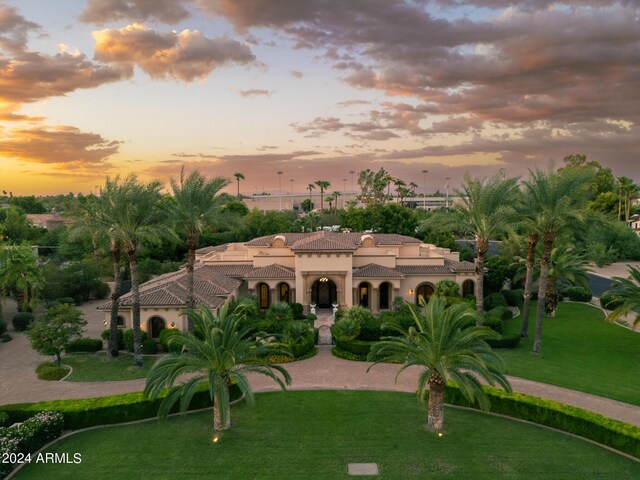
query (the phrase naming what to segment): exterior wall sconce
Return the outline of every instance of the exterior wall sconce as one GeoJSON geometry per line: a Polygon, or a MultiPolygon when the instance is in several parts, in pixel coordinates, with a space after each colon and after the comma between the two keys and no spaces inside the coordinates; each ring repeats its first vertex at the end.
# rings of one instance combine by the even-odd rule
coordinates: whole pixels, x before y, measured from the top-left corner
{"type": "Polygon", "coordinates": [[[106,328],[108,322],[105,320],[104,319],[103,323],[106,328]]]}
{"type": "Polygon", "coordinates": [[[176,325],[175,322],[171,322],[170,324],[171,328],[175,328],[176,325]]]}
{"type": "Polygon", "coordinates": [[[409,289],[408,294],[412,296],[414,295],[415,291],[414,289],[409,289]]]}

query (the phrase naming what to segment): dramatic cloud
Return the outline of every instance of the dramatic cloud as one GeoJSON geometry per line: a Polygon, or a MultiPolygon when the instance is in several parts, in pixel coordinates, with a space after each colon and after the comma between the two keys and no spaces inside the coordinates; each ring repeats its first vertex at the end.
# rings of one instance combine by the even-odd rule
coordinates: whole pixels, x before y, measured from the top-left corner
{"type": "Polygon", "coordinates": [[[28,35],[30,31],[36,32],[40,32],[40,26],[32,22],[28,21],[17,13],[16,9],[5,6],[0,3],[0,49],[14,53],[19,52],[25,49],[28,39],[28,35]]]}
{"type": "Polygon", "coordinates": [[[95,58],[102,61],[132,67],[135,63],[152,78],[161,79],[171,79],[189,82],[204,78],[215,69],[228,64],[238,64],[245,65],[255,61],[255,57],[248,46],[234,40],[223,38],[210,39],[198,31],[184,30],[180,32],[158,32],[139,24],[134,24],[120,29],[106,29],[93,33],[96,43],[95,58]]]}
{"type": "Polygon", "coordinates": [[[41,127],[25,129],[15,129],[0,137],[0,155],[9,158],[13,158],[28,162],[44,164],[55,164],[69,168],[88,168],[98,166],[108,166],[107,159],[118,151],[119,141],[108,141],[98,134],[83,132],[76,128],[67,126],[59,127],[41,127]]]}
{"type": "Polygon", "coordinates": [[[186,18],[190,15],[189,12],[181,2],[176,0],[88,0],[86,7],[80,16],[80,20],[87,23],[102,24],[123,20],[138,22],[154,20],[169,24],[175,24],[186,18]]]}
{"type": "Polygon", "coordinates": [[[270,96],[273,92],[272,90],[258,89],[250,89],[246,90],[239,90],[238,93],[240,96],[245,97],[266,96],[270,96]]]}

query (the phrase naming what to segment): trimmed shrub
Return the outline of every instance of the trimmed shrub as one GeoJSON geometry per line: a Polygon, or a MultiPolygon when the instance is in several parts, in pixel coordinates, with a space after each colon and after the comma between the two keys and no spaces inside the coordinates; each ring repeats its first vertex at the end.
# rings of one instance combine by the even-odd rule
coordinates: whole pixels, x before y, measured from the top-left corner
{"type": "Polygon", "coordinates": [[[150,338],[146,338],[142,343],[142,353],[145,354],[156,354],[158,350],[158,344],[156,340],[150,338]]]}
{"type": "Polygon", "coordinates": [[[61,297],[54,300],[54,302],[56,302],[59,304],[67,304],[74,305],[75,303],[74,298],[72,297],[61,297]]]}
{"type": "Polygon", "coordinates": [[[370,341],[354,340],[340,340],[336,338],[336,346],[343,350],[357,355],[366,357],[369,353],[372,345],[377,342],[370,341]]]}
{"type": "Polygon", "coordinates": [[[492,293],[484,298],[484,310],[487,311],[494,309],[495,307],[502,306],[506,307],[507,303],[505,299],[502,294],[498,293],[492,293]]]}
{"type": "Polygon", "coordinates": [[[311,313],[307,315],[306,318],[309,322],[313,322],[317,319],[317,315],[312,313],[311,313]]]}
{"type": "Polygon", "coordinates": [[[505,289],[500,291],[500,293],[504,298],[508,306],[514,307],[519,305],[523,303],[524,299],[523,294],[523,289],[509,290],[505,289]]]}
{"type": "MultiPolygon", "coordinates": [[[[63,416],[56,412],[46,411],[42,411],[21,423],[13,426],[0,428],[0,456],[4,459],[7,455],[20,453],[26,454],[35,452],[55,438],[59,437],[62,432],[64,423],[63,416]]],[[[14,466],[4,461],[0,463],[0,477],[3,478],[13,470],[14,466]]]]}
{"type": "Polygon", "coordinates": [[[65,367],[56,365],[52,362],[42,362],[37,366],[36,371],[37,376],[40,380],[53,381],[58,381],[65,377],[69,373],[69,369],[65,367]]]}
{"type": "Polygon", "coordinates": [[[582,287],[570,287],[567,291],[567,295],[571,301],[582,302],[588,302],[592,299],[593,295],[589,289],[582,287]]]}
{"type": "MultiPolygon", "coordinates": [[[[508,393],[500,389],[491,387],[484,387],[491,403],[489,411],[495,413],[525,420],[544,425],[589,439],[636,457],[640,459],[640,428],[575,407],[549,400],[518,393],[508,393]]],[[[445,391],[445,403],[470,407],[476,407],[466,400],[457,387],[448,384],[445,391]]]]}
{"type": "Polygon", "coordinates": [[[491,316],[499,318],[504,321],[505,320],[509,320],[513,318],[513,312],[506,307],[500,306],[492,309],[486,313],[487,316],[491,316]]]}
{"type": "MultiPolygon", "coordinates": [[[[488,327],[499,333],[502,333],[503,327],[503,321],[501,318],[494,316],[488,315],[484,317],[482,324],[483,326],[488,327]]],[[[470,326],[474,326],[473,322],[470,326]]]]}
{"type": "Polygon", "coordinates": [[[367,316],[362,319],[360,334],[357,338],[364,341],[379,341],[382,333],[381,328],[382,322],[380,318],[377,318],[372,315],[371,316],[367,316]]]}
{"type": "Polygon", "coordinates": [[[0,428],[9,426],[9,415],[5,412],[0,412],[0,428]]]}
{"type": "Polygon", "coordinates": [[[356,319],[350,318],[343,318],[331,326],[331,331],[334,338],[346,341],[355,339],[359,336],[361,327],[359,323],[356,319]]]}
{"type": "Polygon", "coordinates": [[[623,304],[624,300],[613,292],[604,292],[600,297],[600,305],[605,309],[610,310],[614,310],[623,304]]]}
{"type": "Polygon", "coordinates": [[[105,299],[110,293],[110,289],[107,283],[101,281],[97,281],[91,290],[91,296],[95,299],[105,299]]]}
{"type": "Polygon", "coordinates": [[[160,330],[159,339],[160,343],[165,351],[170,352],[174,352],[176,353],[181,351],[181,347],[174,343],[169,343],[169,339],[180,332],[176,329],[165,329],[160,330]]]}
{"type": "Polygon", "coordinates": [[[78,352],[96,352],[102,349],[103,343],[101,339],[84,338],[80,338],[70,342],[65,346],[65,350],[67,353],[78,352]]]}
{"type": "Polygon", "coordinates": [[[338,358],[353,361],[367,361],[367,355],[358,355],[344,350],[336,346],[332,348],[332,354],[338,358]]]}
{"type": "Polygon", "coordinates": [[[284,333],[289,324],[293,321],[294,317],[292,311],[288,303],[283,302],[279,302],[271,305],[268,310],[266,316],[266,320],[268,324],[268,333],[284,333]]]}
{"type": "Polygon", "coordinates": [[[6,321],[2,318],[0,318],[0,335],[6,333],[7,329],[7,325],[6,321]]]}
{"type": "Polygon", "coordinates": [[[14,315],[12,321],[15,330],[20,332],[26,330],[33,321],[34,317],[33,313],[29,312],[19,312],[14,315]]]}
{"type": "MultiPolygon", "coordinates": [[[[117,337],[118,350],[125,350],[124,332],[121,328],[117,330],[116,339],[117,337]]],[[[109,338],[110,334],[110,330],[109,329],[102,331],[101,336],[102,339],[105,343],[105,345],[108,345],[109,338]]]]}
{"type": "MultiPolygon", "coordinates": [[[[128,329],[124,334],[124,341],[126,349],[129,353],[134,352],[134,334],[133,329],[128,329]]],[[[140,337],[143,347],[145,341],[148,337],[147,332],[140,330],[140,337]]]]}
{"type": "Polygon", "coordinates": [[[508,348],[510,349],[517,348],[519,345],[521,337],[519,333],[508,335],[502,335],[500,339],[490,339],[484,340],[493,348],[508,348]]]}
{"type": "Polygon", "coordinates": [[[5,333],[0,335],[0,342],[5,343],[6,343],[12,340],[12,338],[10,334],[9,333],[5,333]]]}
{"type": "Polygon", "coordinates": [[[303,306],[302,304],[298,303],[291,303],[290,306],[293,316],[295,320],[299,320],[304,319],[303,306]]]}
{"type": "MultiPolygon", "coordinates": [[[[6,412],[9,416],[9,423],[21,422],[32,416],[39,411],[46,410],[56,411],[62,414],[64,418],[64,429],[69,430],[75,430],[100,425],[121,423],[156,417],[162,398],[151,400],[143,397],[142,392],[103,397],[68,400],[58,400],[33,403],[26,403],[0,406],[0,412],[6,412]]],[[[212,405],[207,388],[204,388],[196,392],[189,406],[190,410],[208,407],[212,405]]],[[[233,385],[230,388],[230,400],[236,400],[242,396],[237,386],[233,385]]],[[[179,408],[178,401],[172,409],[172,413],[177,412],[179,408]]]]}
{"type": "Polygon", "coordinates": [[[434,294],[439,296],[446,297],[450,297],[461,298],[461,293],[460,286],[453,280],[440,280],[436,285],[434,292],[434,294]]]}
{"type": "Polygon", "coordinates": [[[304,335],[299,337],[295,339],[290,340],[287,345],[294,358],[298,358],[303,357],[309,353],[315,346],[316,340],[316,331],[312,329],[308,329],[306,325],[307,329],[304,335]]]}

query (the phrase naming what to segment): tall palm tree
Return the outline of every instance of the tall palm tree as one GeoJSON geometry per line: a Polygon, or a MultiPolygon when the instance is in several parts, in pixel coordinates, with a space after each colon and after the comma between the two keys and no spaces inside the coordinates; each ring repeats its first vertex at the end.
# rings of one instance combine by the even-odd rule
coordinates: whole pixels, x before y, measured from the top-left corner
{"type": "Polygon", "coordinates": [[[213,403],[213,427],[216,432],[230,429],[231,421],[229,401],[229,387],[233,384],[237,385],[249,402],[254,402],[254,395],[246,374],[250,372],[263,374],[277,382],[282,389],[291,382],[289,374],[283,367],[267,363],[263,358],[272,353],[283,354],[270,344],[264,342],[264,336],[256,333],[244,320],[243,314],[229,313],[228,303],[222,306],[217,317],[207,308],[201,307],[197,310],[189,310],[184,313],[192,319],[201,338],[185,332],[180,332],[170,338],[170,343],[181,347],[179,353],[171,353],[154,364],[148,375],[144,393],[155,400],[166,387],[172,388],[161,403],[159,414],[165,416],[178,399],[181,398],[181,411],[185,411],[195,393],[201,385],[206,384],[213,403]],[[175,380],[184,374],[189,374],[188,380],[178,386],[174,386],[175,380]]]}
{"type": "Polygon", "coordinates": [[[109,236],[115,241],[121,242],[123,250],[127,254],[131,278],[132,310],[133,335],[134,339],[134,365],[139,367],[143,366],[140,323],[140,304],[139,277],[137,263],[137,250],[142,243],[158,241],[163,238],[176,239],[168,225],[167,216],[160,192],[162,184],[156,181],[141,184],[136,175],[130,175],[123,182],[130,187],[122,190],[111,207],[120,209],[114,212],[114,224],[110,227],[109,236]]]}
{"type": "Polygon", "coordinates": [[[336,197],[332,194],[331,194],[326,197],[326,201],[328,202],[329,206],[329,212],[332,213],[333,211],[333,202],[336,201],[336,197]]]}
{"type": "Polygon", "coordinates": [[[44,282],[44,275],[38,263],[38,258],[31,247],[25,246],[9,245],[0,249],[0,289],[3,291],[9,291],[14,290],[17,294],[16,296],[18,311],[32,311],[38,302],[38,291],[44,282]]]}
{"type": "Polygon", "coordinates": [[[329,181],[323,180],[319,180],[314,183],[320,188],[320,196],[321,194],[320,203],[320,210],[321,214],[324,210],[323,205],[324,198],[324,194],[325,190],[329,188],[331,185],[329,181]]]}
{"type": "Polygon", "coordinates": [[[536,227],[543,245],[542,256],[540,260],[540,274],[534,344],[534,352],[541,353],[543,320],[547,296],[551,255],[556,239],[562,230],[583,220],[583,214],[579,206],[583,204],[584,195],[589,184],[593,177],[593,172],[585,168],[574,167],[555,172],[550,167],[547,171],[531,170],[529,179],[524,182],[525,191],[533,209],[537,212],[535,216],[536,227]]]}
{"type": "Polygon", "coordinates": [[[309,189],[309,202],[310,210],[312,210],[312,190],[315,189],[315,185],[313,184],[308,184],[307,189],[308,191],[309,189]]]}
{"type": "Polygon", "coordinates": [[[245,180],[245,176],[241,173],[239,172],[237,172],[232,175],[236,178],[237,184],[237,198],[240,199],[240,180],[245,180]]]}
{"type": "MultiPolygon", "coordinates": [[[[173,194],[173,201],[171,205],[171,213],[176,230],[181,234],[187,248],[187,261],[186,265],[187,279],[187,308],[195,308],[194,291],[194,276],[195,252],[199,245],[200,237],[205,227],[215,214],[219,213],[223,199],[219,195],[221,189],[229,184],[229,179],[219,176],[211,179],[207,179],[197,171],[193,172],[185,179],[183,166],[181,169],[179,182],[171,178],[170,183],[173,194]]],[[[189,320],[188,331],[194,333],[193,323],[189,320]]]]}
{"type": "Polygon", "coordinates": [[[521,338],[528,338],[530,310],[530,306],[532,291],[534,267],[536,258],[536,251],[540,238],[536,217],[538,213],[532,200],[526,190],[524,194],[520,196],[517,209],[522,228],[527,232],[527,255],[525,263],[526,268],[525,283],[524,288],[523,317],[521,329],[521,338]]]}
{"type": "Polygon", "coordinates": [[[621,316],[634,312],[636,316],[633,325],[634,328],[640,325],[640,267],[629,266],[629,274],[628,278],[614,277],[612,284],[613,289],[608,292],[623,300],[622,304],[611,312],[607,317],[609,321],[614,322],[618,320],[621,316]]]}
{"type": "MultiPolygon", "coordinates": [[[[451,215],[440,217],[448,226],[464,233],[474,236],[476,240],[476,268],[477,280],[475,288],[476,308],[479,313],[483,313],[484,299],[483,281],[484,277],[484,262],[489,250],[490,240],[513,231],[513,218],[515,214],[513,203],[518,193],[517,178],[506,178],[501,170],[492,177],[480,179],[472,179],[466,174],[462,189],[459,193],[462,199],[462,204],[454,206],[451,215]]],[[[480,314],[476,319],[480,326],[481,318],[480,314]]]]}
{"type": "Polygon", "coordinates": [[[338,191],[333,191],[332,195],[333,195],[335,199],[335,203],[334,212],[337,211],[338,207],[338,200],[342,193],[338,191]]]}
{"type": "Polygon", "coordinates": [[[508,391],[512,389],[504,374],[505,364],[501,357],[494,352],[484,340],[499,337],[497,333],[486,327],[465,327],[477,314],[463,302],[446,307],[446,299],[434,295],[427,305],[422,299],[420,315],[414,309],[410,309],[415,324],[406,329],[393,323],[385,323],[383,328],[398,332],[398,336],[384,338],[371,347],[370,359],[377,361],[369,369],[379,362],[390,361],[404,363],[399,372],[413,365],[419,365],[423,370],[419,378],[418,395],[421,400],[428,385],[429,393],[427,427],[435,431],[442,431],[444,424],[444,399],[445,387],[448,381],[455,383],[463,395],[471,401],[478,401],[482,408],[487,408],[489,401],[479,381],[483,380],[491,385],[498,384],[508,391]]]}

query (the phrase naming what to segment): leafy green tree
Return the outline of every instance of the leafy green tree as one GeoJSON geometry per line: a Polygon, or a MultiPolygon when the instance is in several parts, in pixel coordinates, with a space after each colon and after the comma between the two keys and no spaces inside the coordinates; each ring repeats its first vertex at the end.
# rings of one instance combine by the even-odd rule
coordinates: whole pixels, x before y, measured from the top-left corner
{"type": "Polygon", "coordinates": [[[314,208],[314,204],[313,203],[310,199],[306,199],[302,201],[300,205],[303,211],[305,212],[309,212],[314,208]]]}
{"type": "Polygon", "coordinates": [[[246,236],[250,239],[262,236],[291,231],[295,218],[295,214],[290,211],[276,212],[278,211],[269,211],[263,212],[255,208],[244,217],[244,228],[246,236]]]}
{"type": "Polygon", "coordinates": [[[586,188],[587,190],[587,197],[592,200],[602,193],[610,192],[614,192],[616,188],[616,183],[611,169],[603,167],[598,161],[588,161],[586,155],[582,154],[573,154],[564,157],[563,161],[565,166],[559,169],[559,171],[566,169],[584,169],[591,173],[589,184],[586,188]]]}
{"type": "MultiPolygon", "coordinates": [[[[170,213],[176,230],[183,240],[187,249],[187,261],[186,265],[187,279],[187,308],[195,308],[194,283],[195,252],[199,245],[200,237],[207,224],[212,222],[214,216],[221,216],[221,203],[220,190],[229,184],[229,180],[223,177],[216,177],[212,179],[207,179],[197,171],[192,172],[189,176],[184,178],[184,166],[181,170],[179,182],[171,178],[170,183],[173,194],[173,201],[170,208],[170,213]]],[[[189,320],[188,327],[189,332],[194,333],[193,323],[189,320]]]]}
{"type": "Polygon", "coordinates": [[[228,303],[221,307],[218,317],[209,309],[201,307],[197,310],[187,310],[186,314],[192,319],[198,332],[202,334],[201,339],[186,332],[181,332],[170,337],[169,344],[178,347],[178,352],[171,353],[154,364],[148,375],[144,395],[156,399],[166,387],[171,388],[161,403],[159,415],[165,417],[177,400],[181,399],[180,404],[182,412],[186,410],[193,396],[201,386],[206,384],[213,403],[214,417],[213,427],[216,432],[229,429],[231,425],[231,417],[229,401],[229,387],[234,384],[238,386],[247,401],[251,403],[255,401],[252,389],[246,373],[258,373],[271,377],[283,390],[291,381],[289,374],[283,367],[267,363],[264,358],[271,354],[287,354],[268,343],[263,335],[256,333],[243,319],[238,307],[233,314],[228,314],[228,303]],[[189,375],[188,379],[179,386],[174,386],[176,379],[184,374],[189,375]]]}
{"type": "Polygon", "coordinates": [[[39,238],[47,231],[39,227],[32,226],[26,217],[25,213],[19,208],[13,206],[3,210],[4,216],[4,236],[9,243],[16,244],[20,244],[24,242],[37,243],[39,238]]]}
{"type": "Polygon", "coordinates": [[[477,401],[484,410],[490,404],[481,384],[482,380],[492,385],[497,384],[508,391],[512,390],[504,374],[505,367],[503,359],[491,349],[485,340],[500,337],[497,333],[486,327],[475,327],[465,328],[470,320],[474,320],[477,314],[467,304],[459,303],[447,307],[445,299],[434,295],[427,304],[422,300],[420,315],[410,309],[415,324],[406,329],[394,323],[385,323],[381,328],[397,332],[397,336],[387,337],[372,346],[369,358],[376,361],[369,369],[381,362],[392,361],[403,364],[399,373],[411,366],[418,365],[422,370],[418,386],[418,395],[420,399],[424,398],[427,385],[429,392],[427,426],[430,430],[441,431],[444,427],[444,395],[447,382],[454,382],[465,397],[471,401],[477,401]]]}
{"type": "Polygon", "coordinates": [[[43,272],[38,262],[38,258],[31,247],[25,246],[4,246],[0,251],[0,289],[5,292],[12,291],[16,291],[18,297],[17,302],[19,311],[31,311],[38,303],[38,293],[44,281],[43,272]]]}
{"type": "Polygon", "coordinates": [[[21,209],[27,214],[42,214],[48,212],[43,204],[43,203],[34,196],[18,196],[12,198],[11,203],[12,206],[17,207],[21,209]]]}
{"type": "Polygon", "coordinates": [[[43,355],[49,355],[54,356],[56,364],[60,367],[61,361],[61,355],[66,345],[72,340],[81,336],[83,327],[88,323],[82,317],[83,314],[73,306],[68,304],[60,304],[48,309],[44,317],[38,319],[26,333],[29,338],[33,349],[43,355]]]}
{"type": "Polygon", "coordinates": [[[634,328],[640,325],[640,267],[633,266],[629,266],[629,275],[627,278],[613,277],[612,290],[605,293],[614,295],[623,300],[622,304],[608,315],[608,320],[612,322],[619,320],[621,316],[625,316],[631,313],[635,314],[635,319],[633,323],[634,328]]]}
{"type": "Polygon", "coordinates": [[[543,250],[540,262],[540,275],[538,300],[536,314],[536,324],[534,344],[534,352],[541,353],[543,320],[549,277],[549,269],[553,247],[558,236],[563,230],[568,229],[583,220],[584,212],[580,207],[584,204],[584,200],[587,190],[592,183],[593,172],[585,168],[566,168],[561,171],[555,172],[551,168],[546,171],[535,170],[531,171],[529,179],[524,182],[525,190],[531,204],[532,210],[536,212],[534,220],[535,228],[543,245],[543,250]]]}
{"type": "MultiPolygon", "coordinates": [[[[462,232],[476,239],[476,272],[478,280],[475,284],[476,307],[479,314],[483,311],[484,285],[483,279],[485,269],[484,262],[489,250],[489,241],[514,232],[514,224],[515,210],[513,206],[518,194],[517,179],[513,178],[505,179],[504,172],[500,171],[491,178],[473,179],[467,175],[463,184],[462,191],[458,192],[462,199],[462,203],[454,206],[451,214],[441,218],[445,226],[462,232]]],[[[478,314],[477,321],[481,323],[481,316],[478,314]]]]}
{"type": "Polygon", "coordinates": [[[332,184],[328,181],[324,180],[318,180],[315,182],[315,186],[316,184],[320,190],[320,212],[324,212],[324,193],[331,185],[332,184]]]}

